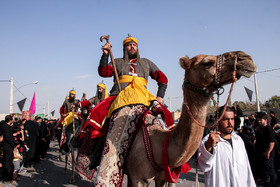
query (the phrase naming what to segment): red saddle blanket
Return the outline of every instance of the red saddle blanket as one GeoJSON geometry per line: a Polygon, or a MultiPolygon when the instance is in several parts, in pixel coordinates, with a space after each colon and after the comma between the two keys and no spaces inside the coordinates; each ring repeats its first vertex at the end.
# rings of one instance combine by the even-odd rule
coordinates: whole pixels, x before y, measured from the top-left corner
{"type": "Polygon", "coordinates": [[[165,108],[156,101],[155,101],[149,109],[143,105],[138,105],[126,106],[114,113],[112,115],[109,122],[109,127],[108,131],[101,161],[99,168],[97,170],[97,176],[95,182],[95,186],[122,186],[122,182],[124,173],[124,169],[126,164],[126,159],[133,141],[145,118],[144,114],[147,114],[147,111],[151,112],[156,117],[160,112],[164,116],[167,128],[173,124],[172,117],[169,111],[167,115],[165,115],[167,109],[165,108]]]}

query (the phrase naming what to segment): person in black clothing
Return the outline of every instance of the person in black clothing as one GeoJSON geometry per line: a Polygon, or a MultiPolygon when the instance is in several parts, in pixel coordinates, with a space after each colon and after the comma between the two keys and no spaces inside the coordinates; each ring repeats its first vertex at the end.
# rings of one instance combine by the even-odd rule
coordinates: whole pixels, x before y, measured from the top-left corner
{"type": "Polygon", "coordinates": [[[3,143],[2,145],[3,139],[3,133],[4,132],[0,131],[0,187],[1,185],[1,184],[3,181],[4,180],[3,175],[3,143]]]}
{"type": "Polygon", "coordinates": [[[40,161],[42,156],[42,152],[44,148],[44,142],[46,141],[43,135],[44,133],[43,134],[45,127],[45,126],[43,122],[41,117],[37,116],[35,119],[35,122],[34,122],[39,132],[39,136],[37,138],[36,145],[35,158],[35,162],[36,162],[40,161]]]}
{"type": "Polygon", "coordinates": [[[25,138],[26,143],[28,150],[27,148],[26,157],[25,167],[29,167],[33,165],[35,160],[35,156],[36,148],[37,138],[39,135],[39,129],[37,125],[34,121],[29,120],[27,121],[26,121],[24,129],[26,137],[25,138]]]}
{"type": "Polygon", "coordinates": [[[244,126],[248,127],[246,128],[251,128],[252,127],[251,122],[246,114],[245,116],[244,114],[244,126]]]}
{"type": "Polygon", "coordinates": [[[49,148],[49,146],[51,139],[51,121],[50,121],[47,119],[44,120],[45,125],[44,136],[46,140],[46,141],[45,154],[49,148]]]}
{"type": "Polygon", "coordinates": [[[251,124],[254,125],[255,123],[256,117],[255,119],[255,114],[252,113],[249,118],[251,124]]]}
{"type": "Polygon", "coordinates": [[[236,105],[236,114],[240,119],[240,129],[244,124],[244,117],[243,112],[239,105],[236,105]]]}
{"type": "Polygon", "coordinates": [[[17,116],[15,115],[12,116],[13,120],[12,121],[13,125],[18,125],[19,123],[19,118],[15,117],[17,116]]]}
{"type": "Polygon", "coordinates": [[[55,127],[56,125],[56,121],[55,120],[51,120],[50,123],[49,127],[50,129],[50,141],[54,141],[56,137],[55,127]]]}
{"type": "Polygon", "coordinates": [[[241,124],[240,116],[239,118],[235,112],[234,115],[234,131],[236,131],[240,129],[240,122],[241,124]]]}
{"type": "Polygon", "coordinates": [[[277,120],[275,116],[275,113],[272,111],[270,111],[270,115],[271,119],[270,123],[271,127],[275,130],[275,129],[277,125],[277,120]]]}
{"type": "Polygon", "coordinates": [[[252,164],[254,157],[255,154],[254,149],[254,143],[250,137],[249,130],[250,129],[246,126],[243,126],[242,129],[241,133],[239,135],[242,139],[244,143],[245,147],[248,157],[251,167],[252,169],[252,164]]]}
{"type": "Polygon", "coordinates": [[[262,178],[265,185],[266,186],[277,186],[276,182],[277,176],[274,167],[274,154],[275,138],[275,134],[272,128],[267,122],[267,117],[266,113],[262,112],[258,112],[256,117],[258,122],[260,126],[259,130],[256,133],[256,140],[255,145],[257,156],[256,164],[260,167],[256,170],[261,172],[256,176],[262,178]]]}
{"type": "Polygon", "coordinates": [[[24,164],[26,160],[26,150],[27,146],[26,144],[25,137],[26,137],[24,129],[24,125],[26,121],[25,119],[24,119],[20,121],[18,127],[19,125],[19,131],[17,137],[17,139],[19,142],[20,143],[19,152],[22,156],[22,162],[20,166],[20,171],[18,172],[22,172],[24,167],[24,164]]]}
{"type": "Polygon", "coordinates": [[[39,130],[39,136],[37,146],[37,159],[39,160],[45,157],[48,148],[49,136],[49,131],[46,123],[44,122],[46,121],[42,121],[41,117],[37,117],[36,120],[39,130]]]}
{"type": "Polygon", "coordinates": [[[243,114],[243,112],[239,105],[236,105],[236,113],[238,117],[244,117],[243,114]]]}
{"type": "Polygon", "coordinates": [[[12,124],[13,126],[12,120],[12,116],[8,115],[5,118],[5,122],[3,123],[2,124],[3,138],[4,136],[3,143],[3,152],[4,150],[3,159],[4,178],[5,181],[12,181],[13,179],[13,173],[14,169],[13,162],[13,151],[15,147],[13,134],[12,131],[12,124]]]}
{"type": "Polygon", "coordinates": [[[275,160],[274,164],[277,176],[277,181],[279,186],[280,184],[280,130],[279,128],[276,132],[276,142],[274,150],[275,152],[275,158],[274,162],[275,160]]]}

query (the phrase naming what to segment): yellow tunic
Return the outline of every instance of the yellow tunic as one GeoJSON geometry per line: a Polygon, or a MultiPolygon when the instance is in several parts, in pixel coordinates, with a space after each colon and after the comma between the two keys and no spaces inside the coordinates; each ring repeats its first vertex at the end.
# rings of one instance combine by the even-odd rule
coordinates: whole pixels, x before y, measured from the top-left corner
{"type": "Polygon", "coordinates": [[[156,100],[156,97],[149,92],[146,88],[147,84],[147,80],[143,78],[134,76],[125,75],[119,77],[121,83],[127,82],[131,82],[131,84],[121,91],[111,104],[107,116],[108,119],[110,117],[113,111],[124,106],[132,104],[142,104],[146,106],[150,106],[151,101],[156,100]]]}

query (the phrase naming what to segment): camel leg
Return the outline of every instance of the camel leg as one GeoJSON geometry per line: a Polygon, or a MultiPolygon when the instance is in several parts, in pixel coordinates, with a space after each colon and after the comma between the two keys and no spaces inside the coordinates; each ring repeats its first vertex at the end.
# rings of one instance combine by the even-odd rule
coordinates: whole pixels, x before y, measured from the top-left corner
{"type": "Polygon", "coordinates": [[[168,183],[167,181],[166,186],[169,187],[176,187],[176,183],[168,183]]]}
{"type": "Polygon", "coordinates": [[[74,153],[74,149],[71,145],[71,153],[72,157],[71,155],[72,161],[72,177],[71,175],[70,183],[74,183],[75,181],[75,176],[74,175],[75,169],[74,164],[75,166],[74,157],[75,159],[74,153]]]}
{"type": "Polygon", "coordinates": [[[164,184],[166,184],[164,180],[163,181],[161,180],[155,180],[155,187],[165,187],[166,185],[164,184]]]}
{"type": "Polygon", "coordinates": [[[128,185],[126,186],[131,187],[148,187],[149,186],[149,182],[147,181],[137,181],[139,180],[135,181],[131,180],[128,176],[127,181],[128,179],[128,185]]]}
{"type": "Polygon", "coordinates": [[[127,186],[130,187],[134,186],[132,184],[132,183],[131,179],[129,177],[127,178],[128,182],[127,186]]]}
{"type": "Polygon", "coordinates": [[[72,156],[70,152],[69,155],[69,162],[70,160],[69,166],[72,161],[72,156]]]}
{"type": "Polygon", "coordinates": [[[64,173],[65,175],[67,170],[67,166],[68,162],[67,164],[68,160],[68,157],[66,153],[65,158],[65,166],[64,173]]]}

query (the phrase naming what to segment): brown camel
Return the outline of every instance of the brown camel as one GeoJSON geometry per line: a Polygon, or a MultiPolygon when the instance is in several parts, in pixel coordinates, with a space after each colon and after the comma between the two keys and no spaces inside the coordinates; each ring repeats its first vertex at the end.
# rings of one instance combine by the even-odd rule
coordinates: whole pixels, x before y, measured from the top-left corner
{"type": "MultiPolygon", "coordinates": [[[[191,118],[187,110],[187,105],[194,118],[201,124],[205,124],[208,106],[210,97],[203,93],[211,92],[222,86],[234,82],[234,72],[235,63],[236,61],[236,77],[238,80],[241,76],[250,77],[257,69],[252,59],[249,55],[241,51],[236,51],[234,52],[228,52],[218,56],[206,55],[199,55],[192,58],[184,57],[180,58],[180,65],[185,71],[183,90],[184,102],[182,108],[182,113],[179,121],[176,127],[170,133],[169,144],[167,152],[170,167],[175,168],[187,162],[196,151],[200,144],[202,137],[204,128],[198,125],[191,118]]],[[[147,158],[146,152],[143,141],[142,133],[140,129],[134,141],[127,159],[127,164],[128,186],[148,186],[152,180],[155,180],[156,186],[165,186],[164,170],[158,171],[153,168],[147,158]]],[[[153,126],[149,126],[149,131],[153,149],[154,158],[158,166],[162,167],[162,156],[163,148],[162,144],[166,137],[168,132],[155,125],[153,126]]]]}

